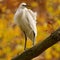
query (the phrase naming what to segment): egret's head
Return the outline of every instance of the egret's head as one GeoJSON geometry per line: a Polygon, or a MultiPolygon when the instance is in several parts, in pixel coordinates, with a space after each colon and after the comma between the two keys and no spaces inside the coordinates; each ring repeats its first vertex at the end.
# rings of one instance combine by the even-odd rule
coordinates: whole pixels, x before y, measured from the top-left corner
{"type": "Polygon", "coordinates": [[[20,8],[24,8],[28,6],[27,5],[26,3],[21,3],[20,6],[20,8]]]}

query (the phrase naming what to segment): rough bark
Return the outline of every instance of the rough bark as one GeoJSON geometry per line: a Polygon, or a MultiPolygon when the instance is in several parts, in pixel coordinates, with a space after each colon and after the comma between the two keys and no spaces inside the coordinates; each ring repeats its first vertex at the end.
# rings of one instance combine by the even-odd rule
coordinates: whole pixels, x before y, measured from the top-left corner
{"type": "Polygon", "coordinates": [[[43,52],[48,48],[50,47],[59,41],[60,41],[60,28],[58,29],[47,38],[41,42],[39,43],[35,46],[23,52],[21,55],[17,56],[11,60],[30,60],[35,57],[39,55],[43,52]]]}

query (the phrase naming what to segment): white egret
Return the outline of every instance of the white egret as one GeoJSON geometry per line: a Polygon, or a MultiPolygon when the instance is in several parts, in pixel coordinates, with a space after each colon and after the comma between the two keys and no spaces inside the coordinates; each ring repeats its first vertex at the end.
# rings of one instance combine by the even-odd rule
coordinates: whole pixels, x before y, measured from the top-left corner
{"type": "Polygon", "coordinates": [[[28,5],[25,3],[21,3],[16,12],[14,16],[14,20],[15,22],[21,29],[24,33],[25,37],[25,44],[24,49],[26,49],[27,36],[30,40],[34,41],[33,42],[33,46],[34,46],[34,42],[36,38],[37,34],[36,23],[36,16],[37,16],[36,12],[33,12],[30,8],[29,10],[26,6],[28,5]]]}

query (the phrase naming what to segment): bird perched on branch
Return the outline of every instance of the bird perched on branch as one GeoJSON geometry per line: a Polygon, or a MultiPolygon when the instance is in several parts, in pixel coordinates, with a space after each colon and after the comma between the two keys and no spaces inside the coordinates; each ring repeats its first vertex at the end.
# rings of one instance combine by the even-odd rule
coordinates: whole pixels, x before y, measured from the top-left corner
{"type": "Polygon", "coordinates": [[[26,50],[26,48],[27,36],[31,41],[32,39],[33,45],[34,47],[34,42],[36,38],[37,34],[36,21],[36,19],[37,13],[32,11],[32,10],[27,8],[28,5],[25,3],[21,3],[16,12],[14,16],[14,20],[16,24],[20,27],[23,32],[25,36],[25,41],[24,50],[26,50]]]}

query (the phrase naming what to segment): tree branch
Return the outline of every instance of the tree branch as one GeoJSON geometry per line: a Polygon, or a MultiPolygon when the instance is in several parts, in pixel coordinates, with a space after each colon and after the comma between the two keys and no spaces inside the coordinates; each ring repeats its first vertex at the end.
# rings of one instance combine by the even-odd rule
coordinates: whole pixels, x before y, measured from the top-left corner
{"type": "Polygon", "coordinates": [[[48,48],[51,47],[51,46],[59,41],[60,41],[60,28],[53,33],[47,38],[35,46],[25,51],[20,55],[12,59],[13,60],[30,60],[35,57],[42,53],[43,52],[48,48]]]}

